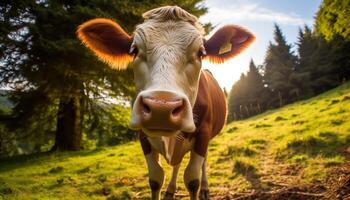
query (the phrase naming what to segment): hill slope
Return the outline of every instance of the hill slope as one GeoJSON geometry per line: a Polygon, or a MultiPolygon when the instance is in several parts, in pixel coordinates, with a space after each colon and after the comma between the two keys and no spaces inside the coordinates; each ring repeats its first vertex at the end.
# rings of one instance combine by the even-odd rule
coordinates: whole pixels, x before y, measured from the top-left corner
{"type": "MultiPolygon", "coordinates": [[[[209,149],[208,168],[210,187],[213,196],[233,195],[252,189],[261,191],[281,188],[290,186],[316,184],[324,180],[329,171],[341,164],[349,161],[350,149],[350,83],[349,83],[314,98],[296,103],[249,119],[229,124],[220,135],[212,141],[209,149]]],[[[45,154],[14,158],[10,160],[0,160],[0,198],[9,199],[124,199],[148,198],[149,192],[146,167],[140,146],[137,142],[131,142],[127,144],[115,147],[82,152],[45,154]]],[[[186,194],[182,180],[183,171],[185,164],[183,164],[178,182],[180,196],[186,194]]],[[[169,180],[170,168],[164,163],[167,173],[167,180],[169,180]]]]}

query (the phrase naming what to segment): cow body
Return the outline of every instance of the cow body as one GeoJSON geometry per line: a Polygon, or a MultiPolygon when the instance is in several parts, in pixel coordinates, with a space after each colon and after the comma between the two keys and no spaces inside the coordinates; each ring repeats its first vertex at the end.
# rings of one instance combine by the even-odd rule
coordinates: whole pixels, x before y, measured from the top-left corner
{"type": "Polygon", "coordinates": [[[173,172],[165,195],[165,199],[173,199],[176,191],[176,180],[181,161],[186,153],[190,151],[190,159],[184,173],[184,182],[192,200],[198,199],[199,190],[201,199],[209,199],[209,194],[206,173],[206,159],[209,140],[219,133],[226,121],[227,109],[226,99],[220,87],[209,71],[201,70],[202,58],[215,63],[222,63],[238,54],[252,43],[255,38],[250,32],[238,26],[232,25],[225,26],[218,30],[208,39],[204,38],[204,29],[195,16],[176,6],[165,6],[148,11],[143,14],[145,21],[137,26],[132,36],[128,35],[120,26],[111,20],[98,18],[84,23],[77,29],[78,38],[103,61],[109,64],[112,68],[120,70],[125,69],[129,66],[133,67],[135,85],[137,94],[132,110],[130,128],[139,131],[141,144],[146,160],[150,186],[152,193],[152,199],[156,200],[160,199],[160,192],[164,182],[165,174],[160,162],[159,155],[163,156],[169,164],[173,166],[173,172]],[[132,65],[128,65],[131,61],[132,65]]]}

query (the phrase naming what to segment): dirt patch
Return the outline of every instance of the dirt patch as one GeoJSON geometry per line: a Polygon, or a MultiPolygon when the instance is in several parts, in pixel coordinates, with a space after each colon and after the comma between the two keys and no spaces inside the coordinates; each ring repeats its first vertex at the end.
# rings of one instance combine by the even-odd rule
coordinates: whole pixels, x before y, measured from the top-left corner
{"type": "Polygon", "coordinates": [[[325,193],[325,188],[321,186],[315,186],[313,187],[296,187],[284,188],[272,191],[257,191],[255,190],[244,193],[231,193],[231,192],[225,196],[215,198],[213,199],[228,200],[306,200],[304,199],[313,200],[318,200],[323,198],[325,193]]]}
{"type": "Polygon", "coordinates": [[[95,191],[95,194],[99,194],[100,195],[106,196],[110,195],[112,191],[111,188],[106,187],[102,187],[102,188],[95,191]]]}
{"type": "Polygon", "coordinates": [[[282,188],[270,190],[251,190],[239,193],[230,191],[219,194],[212,195],[213,199],[218,200],[307,200],[350,200],[350,162],[339,167],[333,169],[329,174],[328,178],[323,182],[325,183],[311,185],[299,186],[286,186],[282,188]]]}
{"type": "Polygon", "coordinates": [[[350,200],[350,163],[348,163],[344,165],[333,170],[332,171],[327,179],[327,192],[325,196],[325,199],[334,200],[350,200]]]}

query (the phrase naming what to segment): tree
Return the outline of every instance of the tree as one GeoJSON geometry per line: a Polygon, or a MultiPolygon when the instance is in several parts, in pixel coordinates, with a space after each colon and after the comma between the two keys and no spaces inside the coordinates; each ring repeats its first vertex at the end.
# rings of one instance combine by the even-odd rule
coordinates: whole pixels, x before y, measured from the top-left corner
{"type": "MultiPolygon", "coordinates": [[[[324,0],[321,5],[320,9],[317,13],[316,18],[316,34],[321,38],[326,41],[331,48],[333,55],[332,59],[332,72],[337,79],[338,84],[346,80],[350,80],[350,56],[348,52],[350,51],[350,26],[349,28],[350,20],[349,16],[350,8],[350,0],[324,0]]],[[[333,85],[337,85],[336,81],[333,85]]]]}
{"type": "Polygon", "coordinates": [[[303,29],[299,28],[299,33],[297,45],[298,56],[298,60],[295,71],[292,78],[293,84],[297,86],[300,92],[300,96],[305,97],[311,96],[313,94],[312,89],[312,85],[311,76],[312,66],[314,66],[314,57],[315,51],[318,47],[318,43],[317,39],[312,32],[311,28],[305,25],[303,29]]]}
{"type": "MultiPolygon", "coordinates": [[[[254,59],[251,59],[249,67],[249,71],[247,73],[247,87],[249,92],[248,93],[248,102],[250,105],[250,107],[256,107],[256,109],[260,109],[262,105],[263,101],[262,102],[261,96],[265,91],[264,83],[263,82],[263,78],[253,60],[254,59]]],[[[259,112],[260,111],[256,110],[255,113],[259,112]]]]}
{"type": "Polygon", "coordinates": [[[235,120],[246,118],[247,116],[246,110],[244,110],[244,105],[247,98],[246,76],[246,75],[242,73],[239,80],[233,85],[230,91],[229,96],[228,107],[229,109],[228,122],[235,120]]]}
{"type": "Polygon", "coordinates": [[[312,31],[309,27],[305,26],[304,29],[299,31],[299,36],[297,45],[299,58],[298,63],[294,77],[295,83],[301,90],[301,95],[308,97],[323,92],[340,84],[342,79],[343,78],[339,78],[344,74],[340,72],[339,65],[335,62],[337,55],[345,54],[342,52],[337,52],[337,45],[334,44],[334,42],[328,42],[321,36],[312,31]]]}
{"type": "Polygon", "coordinates": [[[350,26],[349,28],[350,20],[349,16],[350,8],[350,0],[324,0],[321,5],[319,10],[316,16],[316,25],[318,33],[322,35],[328,41],[332,40],[339,36],[343,38],[348,41],[350,41],[350,26]]]}
{"type": "Polygon", "coordinates": [[[263,112],[266,107],[266,102],[268,91],[264,86],[263,78],[255,64],[252,59],[249,66],[249,70],[246,75],[242,74],[239,80],[233,86],[230,92],[229,97],[229,116],[228,121],[231,121],[239,119],[243,119],[257,114],[263,112]]]}
{"type": "Polygon", "coordinates": [[[78,25],[87,20],[98,17],[104,17],[114,19],[130,34],[136,24],[142,22],[141,14],[149,9],[166,4],[176,4],[198,16],[205,13],[206,9],[198,4],[203,0],[178,1],[163,0],[158,2],[143,0],[121,1],[109,0],[101,1],[97,0],[83,1],[31,0],[15,1],[3,0],[0,4],[0,46],[1,52],[0,68],[1,86],[11,87],[14,91],[11,98],[15,105],[11,127],[24,129],[23,134],[35,138],[47,138],[47,132],[54,132],[55,140],[53,149],[66,150],[79,150],[81,146],[84,120],[84,115],[91,115],[96,119],[102,116],[98,108],[103,108],[97,100],[110,96],[121,96],[129,101],[134,92],[131,70],[121,72],[113,70],[97,60],[91,53],[84,48],[76,38],[75,31],[78,25]]]}
{"type": "Polygon", "coordinates": [[[292,75],[295,69],[296,65],[297,58],[293,53],[291,49],[291,45],[287,44],[284,36],[279,26],[275,23],[274,39],[274,43],[270,42],[266,55],[264,63],[264,79],[269,89],[273,92],[275,97],[270,100],[274,102],[279,102],[278,105],[281,106],[292,101],[292,99],[299,96],[299,91],[297,87],[293,85],[291,81],[292,75]]]}

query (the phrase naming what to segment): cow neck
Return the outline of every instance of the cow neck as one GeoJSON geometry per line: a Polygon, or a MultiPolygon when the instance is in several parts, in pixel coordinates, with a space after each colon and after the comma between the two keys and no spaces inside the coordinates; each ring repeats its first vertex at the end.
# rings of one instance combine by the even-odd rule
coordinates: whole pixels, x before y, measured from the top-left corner
{"type": "Polygon", "coordinates": [[[148,137],[148,139],[152,146],[165,158],[168,163],[174,166],[180,163],[185,153],[188,151],[189,147],[189,143],[191,142],[189,139],[185,138],[185,134],[181,132],[180,132],[172,136],[148,137]]]}

